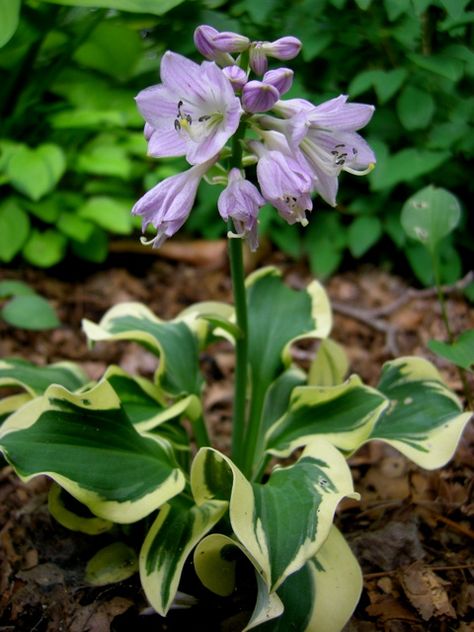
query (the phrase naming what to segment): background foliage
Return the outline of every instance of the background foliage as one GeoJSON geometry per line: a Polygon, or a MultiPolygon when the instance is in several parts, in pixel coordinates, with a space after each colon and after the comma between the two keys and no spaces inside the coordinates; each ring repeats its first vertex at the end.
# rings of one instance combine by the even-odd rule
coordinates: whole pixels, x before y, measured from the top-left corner
{"type": "MultiPolygon", "coordinates": [[[[48,267],[59,263],[68,251],[97,263],[107,258],[109,239],[132,234],[139,226],[129,212],[134,201],[160,179],[181,170],[183,162],[147,160],[142,125],[133,100],[136,92],[158,81],[160,55],[169,48],[200,60],[193,47],[192,33],[197,24],[208,23],[221,30],[239,31],[254,39],[273,39],[292,33],[303,41],[302,55],[291,63],[296,79],[289,97],[301,95],[316,103],[345,92],[358,101],[376,104],[378,110],[364,133],[377,152],[377,169],[367,178],[344,177],[336,211],[317,199],[309,227],[302,230],[286,225],[268,207],[262,212],[261,228],[278,247],[296,257],[306,254],[316,275],[325,278],[350,258],[369,257],[403,272],[407,260],[421,283],[433,282],[425,248],[405,235],[400,223],[401,206],[413,193],[431,183],[451,190],[461,201],[461,220],[457,232],[446,237],[441,249],[441,280],[451,282],[462,273],[462,256],[472,255],[472,230],[465,207],[473,192],[470,160],[474,153],[472,78],[474,74],[473,29],[474,15],[467,0],[272,0],[229,2],[213,0],[0,0],[0,260],[8,264],[20,256],[33,265],[48,267]]],[[[221,189],[203,183],[198,202],[185,230],[211,239],[225,233],[225,227],[216,214],[216,201],[221,189]]]]}

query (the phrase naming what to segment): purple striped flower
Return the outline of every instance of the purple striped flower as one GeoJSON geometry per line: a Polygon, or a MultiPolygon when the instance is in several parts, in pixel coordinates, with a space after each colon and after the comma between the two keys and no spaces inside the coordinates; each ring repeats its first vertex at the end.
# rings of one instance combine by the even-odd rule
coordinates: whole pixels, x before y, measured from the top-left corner
{"type": "Polygon", "coordinates": [[[247,239],[250,248],[253,252],[258,248],[257,220],[259,209],[265,204],[265,200],[256,187],[252,183],[245,179],[239,169],[233,168],[230,172],[228,178],[228,185],[221,194],[218,200],[218,209],[221,216],[224,220],[232,219],[235,229],[235,233],[229,232],[228,237],[242,237],[247,239]]]}
{"type": "Polygon", "coordinates": [[[148,88],[140,92],[136,98],[138,107],[147,124],[148,152],[151,156],[160,157],[185,156],[190,164],[200,164],[215,156],[223,147],[238,128],[242,112],[240,101],[235,95],[231,84],[220,68],[214,62],[204,62],[200,65],[180,55],[168,51],[163,55],[161,63],[161,75],[162,83],[148,88]]]}
{"type": "Polygon", "coordinates": [[[192,208],[201,178],[211,166],[215,163],[216,159],[214,158],[206,162],[192,167],[184,172],[167,178],[154,187],[135,203],[131,214],[141,216],[143,233],[149,225],[153,225],[157,230],[157,236],[147,241],[142,237],[142,244],[152,244],[154,248],[161,246],[165,240],[175,234],[185,222],[192,208]]]}

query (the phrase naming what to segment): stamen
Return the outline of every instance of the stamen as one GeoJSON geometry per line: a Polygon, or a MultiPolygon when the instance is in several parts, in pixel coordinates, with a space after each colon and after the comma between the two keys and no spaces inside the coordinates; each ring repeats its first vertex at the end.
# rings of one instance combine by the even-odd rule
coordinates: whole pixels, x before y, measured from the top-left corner
{"type": "Polygon", "coordinates": [[[141,244],[145,246],[148,246],[154,244],[156,237],[148,240],[147,239],[145,236],[141,236],[140,239],[141,244]]]}
{"type": "Polygon", "coordinates": [[[175,119],[174,123],[174,127],[177,132],[179,132],[181,128],[181,125],[179,119],[175,119]]]}
{"type": "Polygon", "coordinates": [[[363,176],[368,174],[373,171],[374,167],[375,169],[375,164],[371,162],[365,170],[356,170],[346,166],[344,168],[345,171],[352,174],[353,175],[359,176],[363,176]]]}

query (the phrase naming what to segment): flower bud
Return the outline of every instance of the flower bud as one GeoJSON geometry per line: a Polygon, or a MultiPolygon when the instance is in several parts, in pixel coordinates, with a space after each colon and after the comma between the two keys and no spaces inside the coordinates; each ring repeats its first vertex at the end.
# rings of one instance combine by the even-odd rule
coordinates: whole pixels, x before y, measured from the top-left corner
{"type": "Polygon", "coordinates": [[[245,110],[252,113],[269,111],[279,99],[279,93],[277,89],[270,84],[266,84],[262,82],[253,80],[247,83],[242,90],[242,104],[245,110]]]}
{"type": "Polygon", "coordinates": [[[221,66],[226,66],[234,64],[234,59],[227,53],[221,51],[219,47],[215,45],[215,37],[219,35],[219,31],[208,25],[201,25],[195,29],[194,36],[194,42],[197,49],[202,55],[208,59],[217,63],[221,66]]]}
{"type": "Polygon", "coordinates": [[[223,68],[223,72],[227,77],[231,83],[235,91],[240,91],[247,82],[247,74],[243,69],[236,65],[226,66],[228,67],[223,68]]]}
{"type": "Polygon", "coordinates": [[[263,51],[269,56],[281,60],[287,60],[292,59],[298,55],[301,49],[302,44],[296,37],[290,36],[280,38],[273,42],[267,42],[263,43],[263,51]]]}
{"type": "Polygon", "coordinates": [[[212,27],[207,25],[201,25],[196,28],[194,32],[194,43],[199,52],[205,57],[212,60],[216,52],[216,48],[214,44],[214,36],[218,34],[218,31],[212,27]]]}
{"type": "Polygon", "coordinates": [[[292,70],[287,68],[280,68],[268,71],[264,74],[263,78],[263,82],[271,85],[275,87],[279,92],[280,96],[284,94],[291,88],[294,74],[292,70]]]}
{"type": "Polygon", "coordinates": [[[233,53],[242,52],[248,49],[251,41],[246,37],[237,33],[229,32],[218,32],[213,38],[213,42],[217,50],[222,52],[233,53]]]}
{"type": "Polygon", "coordinates": [[[249,63],[254,73],[260,76],[266,72],[268,68],[268,63],[266,55],[263,49],[264,42],[253,42],[250,48],[249,57],[249,63]]]}

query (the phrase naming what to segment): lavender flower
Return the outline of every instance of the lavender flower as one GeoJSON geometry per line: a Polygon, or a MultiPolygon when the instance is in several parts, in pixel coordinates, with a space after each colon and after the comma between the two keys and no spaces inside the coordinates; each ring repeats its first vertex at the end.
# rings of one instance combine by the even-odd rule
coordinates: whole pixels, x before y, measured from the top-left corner
{"type": "Polygon", "coordinates": [[[138,215],[142,217],[142,232],[146,230],[147,226],[151,224],[157,229],[157,236],[148,241],[142,238],[142,244],[153,244],[153,248],[161,246],[166,239],[176,233],[187,219],[194,203],[199,182],[208,169],[216,162],[216,157],[206,162],[195,166],[181,173],[165,179],[145,194],[141,199],[137,201],[132,210],[132,215],[138,215]]]}
{"type": "Polygon", "coordinates": [[[308,222],[305,212],[312,210],[311,192],[315,185],[313,176],[310,172],[307,164],[298,150],[292,151],[283,135],[277,132],[267,132],[263,134],[265,144],[253,141],[249,145],[259,158],[257,165],[257,178],[264,198],[274,206],[285,220],[290,224],[298,222],[305,226],[308,222]]]}
{"type": "Polygon", "coordinates": [[[259,209],[265,204],[265,200],[254,185],[244,178],[239,169],[233,168],[229,173],[227,186],[218,198],[218,209],[221,216],[224,220],[232,219],[236,232],[229,232],[228,237],[245,237],[251,250],[254,251],[258,248],[257,219],[259,209]]]}
{"type": "Polygon", "coordinates": [[[273,85],[254,80],[249,82],[243,87],[242,94],[242,104],[245,110],[252,113],[269,111],[278,100],[280,95],[278,91],[273,85]]]}
{"type": "Polygon", "coordinates": [[[338,186],[337,178],[342,170],[346,171],[354,175],[365,175],[372,170],[376,159],[374,153],[366,142],[356,131],[367,124],[374,112],[374,106],[355,103],[346,104],[347,96],[342,95],[305,112],[308,131],[300,144],[300,148],[314,173],[317,180],[316,188],[321,196],[331,205],[335,205],[338,186]]]}
{"type": "Polygon", "coordinates": [[[148,142],[148,153],[155,157],[185,156],[190,164],[201,164],[217,154],[238,128],[242,111],[239,100],[234,94],[231,84],[218,66],[212,62],[203,62],[200,66],[180,55],[167,51],[161,60],[161,74],[162,84],[150,87],[140,92],[136,98],[137,104],[148,125],[153,129],[148,142]]]}

